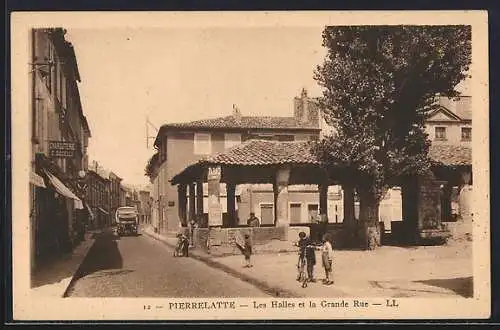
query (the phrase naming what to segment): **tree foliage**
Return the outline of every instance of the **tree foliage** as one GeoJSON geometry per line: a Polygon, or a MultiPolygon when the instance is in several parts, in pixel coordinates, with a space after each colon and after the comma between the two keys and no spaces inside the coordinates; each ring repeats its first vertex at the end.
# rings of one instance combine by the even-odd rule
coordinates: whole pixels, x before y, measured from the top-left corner
{"type": "Polygon", "coordinates": [[[155,174],[155,168],[157,163],[159,159],[159,152],[154,153],[150,159],[149,159],[145,168],[145,176],[148,176],[151,180],[155,174]]]}
{"type": "Polygon", "coordinates": [[[435,108],[435,96],[439,94],[454,97],[460,95],[455,89],[456,85],[466,78],[471,60],[471,26],[345,26],[329,27],[323,30],[323,45],[328,51],[325,61],[315,70],[315,78],[323,88],[323,96],[320,100],[320,106],[324,114],[326,122],[334,127],[335,136],[325,137],[313,149],[323,161],[342,174],[342,178],[371,191],[376,200],[380,200],[384,188],[394,184],[396,179],[403,175],[423,173],[431,166],[427,154],[430,143],[425,132],[425,121],[430,111],[435,108]]]}

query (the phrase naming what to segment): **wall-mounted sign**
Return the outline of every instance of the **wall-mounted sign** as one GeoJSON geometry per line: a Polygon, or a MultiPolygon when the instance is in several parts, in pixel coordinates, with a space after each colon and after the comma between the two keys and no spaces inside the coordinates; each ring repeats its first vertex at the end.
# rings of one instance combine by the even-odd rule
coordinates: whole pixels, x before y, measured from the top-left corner
{"type": "Polygon", "coordinates": [[[175,201],[168,201],[168,207],[174,207],[175,205],[175,201]]]}
{"type": "Polygon", "coordinates": [[[76,145],[77,144],[73,142],[59,141],[48,141],[49,156],[52,157],[70,158],[74,157],[76,149],[77,149],[76,145]]]}
{"type": "Polygon", "coordinates": [[[210,203],[209,201],[208,215],[209,225],[210,227],[217,226],[222,226],[222,208],[220,204],[221,203],[210,203]]]}

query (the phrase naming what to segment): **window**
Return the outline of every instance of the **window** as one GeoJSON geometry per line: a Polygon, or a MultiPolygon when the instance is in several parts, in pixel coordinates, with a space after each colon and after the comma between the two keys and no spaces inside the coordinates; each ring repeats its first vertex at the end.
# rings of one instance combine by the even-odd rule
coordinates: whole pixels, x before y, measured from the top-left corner
{"type": "Polygon", "coordinates": [[[471,141],[471,128],[469,127],[463,127],[461,130],[461,135],[462,141],[471,141]]]}
{"type": "Polygon", "coordinates": [[[313,223],[317,222],[319,215],[319,205],[317,204],[308,204],[307,213],[308,211],[308,218],[309,222],[313,223]]]}
{"type": "Polygon", "coordinates": [[[274,224],[274,205],[270,203],[261,203],[260,206],[260,219],[261,225],[270,225],[274,224]]]}
{"type": "Polygon", "coordinates": [[[446,127],[436,127],[435,130],[435,139],[438,140],[446,140],[446,127]]]}
{"type": "Polygon", "coordinates": [[[301,203],[290,203],[290,223],[292,224],[296,224],[301,222],[301,203]]]}
{"type": "Polygon", "coordinates": [[[224,135],[225,147],[226,149],[232,147],[236,145],[241,144],[241,134],[237,133],[225,133],[224,135]]]}
{"type": "Polygon", "coordinates": [[[211,153],[211,137],[210,133],[195,133],[194,138],[194,153],[197,155],[206,155],[211,153]]]}

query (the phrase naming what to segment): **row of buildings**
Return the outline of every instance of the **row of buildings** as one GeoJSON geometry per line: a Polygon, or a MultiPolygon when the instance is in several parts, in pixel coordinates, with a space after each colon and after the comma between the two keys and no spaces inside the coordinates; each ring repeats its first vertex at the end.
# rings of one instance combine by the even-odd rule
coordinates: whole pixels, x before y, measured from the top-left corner
{"type": "Polygon", "coordinates": [[[103,169],[98,163],[94,161],[88,171],[88,189],[86,198],[90,208],[90,221],[89,226],[92,228],[101,228],[109,226],[113,224],[113,217],[118,207],[125,206],[132,206],[137,208],[141,221],[145,223],[149,221],[151,210],[150,194],[148,190],[134,188],[122,183],[123,179],[118,176],[114,172],[103,169]]]}
{"type": "MultiPolygon", "coordinates": [[[[270,144],[247,143],[252,140],[267,140],[283,142],[318,140],[331,129],[323,119],[315,98],[309,97],[306,90],[302,90],[300,96],[293,98],[293,116],[285,117],[259,116],[244,116],[235,105],[232,114],[224,117],[163,125],[159,131],[154,144],[157,150],[147,164],[146,171],[153,186],[151,193],[153,200],[152,223],[156,230],[165,234],[176,230],[192,218],[203,214],[201,221],[207,223],[209,208],[208,183],[206,178],[182,188],[172,184],[172,179],[181,172],[188,173],[195,162],[220,154],[218,161],[223,164],[242,164],[243,157],[250,167],[254,158],[254,168],[273,160],[265,159],[270,153],[257,148],[270,144]],[[238,151],[232,147],[247,144],[238,151]],[[194,199],[195,195],[204,197],[194,199]],[[228,152],[231,147],[235,152],[228,152]]],[[[451,166],[464,164],[470,166],[472,126],[471,97],[464,96],[459,99],[437,98],[439,106],[428,118],[426,129],[432,143],[431,156],[451,166]]],[[[251,211],[260,219],[262,226],[276,226],[276,202],[273,198],[273,184],[239,184],[230,189],[222,182],[220,188],[220,203],[222,215],[222,227],[233,227],[244,226],[251,211]],[[226,206],[232,204],[236,214],[230,216],[226,206]],[[228,204],[228,196],[235,201],[228,204]]],[[[346,197],[353,195],[355,208],[353,217],[358,218],[359,202],[355,193],[346,194],[341,186],[328,186],[326,210],[321,211],[317,184],[288,185],[286,220],[291,225],[307,225],[317,221],[319,214],[326,213],[328,223],[342,223],[346,217],[344,202],[346,197]]],[[[394,187],[387,194],[380,204],[380,220],[389,231],[393,222],[403,220],[402,209],[401,187],[394,187]]],[[[450,219],[461,212],[463,217],[471,214],[469,205],[465,201],[459,209],[459,192],[472,185],[469,179],[444,188],[450,208],[442,207],[447,213],[442,217],[450,219]]]]}
{"type": "Polygon", "coordinates": [[[101,228],[112,224],[113,214],[118,206],[139,205],[139,195],[143,196],[144,203],[140,207],[144,219],[146,219],[149,200],[149,192],[135,193],[124,187],[121,177],[112,172],[103,173],[97,166],[89,166],[88,144],[91,137],[91,129],[82,108],[78,84],[81,80],[73,45],[65,39],[66,30],[59,28],[32,29],[30,39],[31,60],[30,65],[31,137],[30,135],[31,155],[29,188],[30,204],[30,215],[31,269],[35,270],[46,261],[69,252],[84,239],[86,230],[90,228],[101,228]]]}

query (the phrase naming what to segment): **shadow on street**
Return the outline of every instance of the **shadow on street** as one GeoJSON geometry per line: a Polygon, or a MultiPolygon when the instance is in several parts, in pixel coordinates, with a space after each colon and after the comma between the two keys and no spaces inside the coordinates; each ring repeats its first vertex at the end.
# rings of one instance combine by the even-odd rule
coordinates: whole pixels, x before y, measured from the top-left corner
{"type": "Polygon", "coordinates": [[[473,298],[473,277],[460,277],[462,278],[440,279],[433,279],[429,280],[415,281],[415,282],[424,284],[443,288],[454,291],[456,293],[466,298],[473,298]]]}
{"type": "Polygon", "coordinates": [[[74,277],[74,281],[91,274],[99,271],[111,269],[121,269],[123,266],[123,259],[121,255],[116,241],[120,239],[120,237],[115,235],[112,231],[107,231],[98,235],[94,244],[88,253],[74,277]]]}

